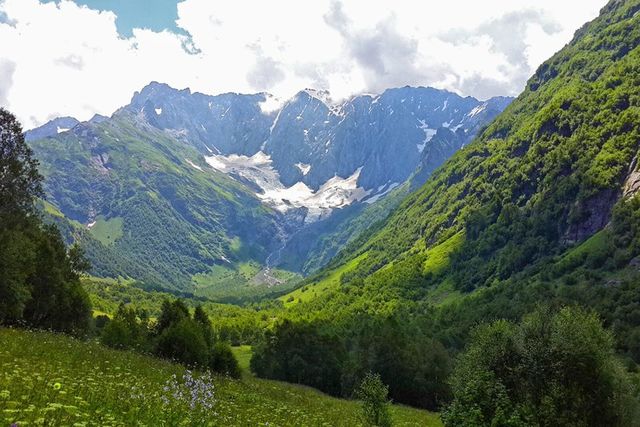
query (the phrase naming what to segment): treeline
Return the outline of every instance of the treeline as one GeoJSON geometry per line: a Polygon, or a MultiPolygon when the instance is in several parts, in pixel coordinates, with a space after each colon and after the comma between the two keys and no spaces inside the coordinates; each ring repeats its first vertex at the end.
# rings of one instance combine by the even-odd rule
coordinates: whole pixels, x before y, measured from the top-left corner
{"type": "Polygon", "coordinates": [[[407,317],[365,318],[350,330],[337,330],[328,324],[284,321],[274,331],[267,333],[262,344],[255,347],[251,365],[252,370],[260,376],[309,385],[338,396],[359,397],[358,386],[374,372],[388,387],[389,397],[398,402],[442,411],[445,426],[539,426],[562,425],[589,426],[635,426],[640,424],[640,408],[638,404],[638,389],[614,353],[612,333],[604,329],[596,314],[577,308],[565,308],[558,310],[539,308],[518,324],[503,320],[474,328],[466,350],[453,359],[438,341],[428,336],[418,326],[420,322],[407,317]]]}
{"type": "Polygon", "coordinates": [[[411,317],[408,312],[397,312],[390,317],[362,316],[351,319],[351,327],[343,327],[328,323],[283,321],[272,331],[267,332],[262,342],[254,347],[254,355],[251,361],[251,369],[259,376],[312,386],[333,395],[351,398],[366,374],[372,372],[379,374],[383,382],[388,385],[390,397],[396,401],[420,407],[435,409],[448,400],[449,392],[447,381],[451,368],[451,359],[444,346],[430,335],[429,325],[411,317]]]}
{"type": "Polygon", "coordinates": [[[91,318],[90,301],[80,282],[80,274],[89,267],[80,248],[76,246],[67,249],[58,229],[51,225],[45,225],[36,212],[34,206],[35,200],[42,195],[42,178],[38,171],[38,162],[33,158],[31,149],[25,143],[21,126],[12,114],[0,107],[0,324],[25,325],[67,332],[80,333],[89,329],[91,318]]]}
{"type": "Polygon", "coordinates": [[[149,353],[190,366],[230,375],[235,378],[240,378],[240,369],[228,343],[215,333],[209,318],[201,306],[197,306],[192,315],[186,305],[180,300],[169,301],[165,300],[162,306],[161,312],[156,322],[151,322],[147,311],[135,309],[121,304],[112,320],[106,316],[98,316],[97,325],[101,331],[100,335],[103,343],[108,346],[121,349],[129,349],[145,353],[149,353]]]}

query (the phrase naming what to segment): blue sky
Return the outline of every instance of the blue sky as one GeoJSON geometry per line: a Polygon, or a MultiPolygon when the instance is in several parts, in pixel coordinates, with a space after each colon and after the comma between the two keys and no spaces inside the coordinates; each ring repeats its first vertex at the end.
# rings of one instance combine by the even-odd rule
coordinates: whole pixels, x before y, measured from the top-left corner
{"type": "Polygon", "coordinates": [[[96,113],[107,115],[129,102],[133,94],[153,80],[207,94],[268,92],[274,95],[269,105],[275,108],[303,88],[327,89],[336,103],[361,93],[379,94],[388,88],[406,86],[431,86],[482,99],[498,95],[518,95],[533,72],[545,60],[571,40],[575,31],[598,14],[608,0],[436,0],[272,0],[0,0],[0,105],[13,111],[28,129],[58,116],[72,116],[85,121],[96,113]]]}
{"type": "MultiPolygon", "coordinates": [[[[178,17],[177,12],[177,0],[72,0],[79,5],[83,5],[95,10],[106,10],[114,12],[116,16],[116,25],[119,33],[124,37],[131,37],[133,28],[146,28],[157,31],[167,30],[175,32],[183,32],[174,24],[178,17]]],[[[46,2],[58,2],[61,0],[46,0],[46,2]]]]}

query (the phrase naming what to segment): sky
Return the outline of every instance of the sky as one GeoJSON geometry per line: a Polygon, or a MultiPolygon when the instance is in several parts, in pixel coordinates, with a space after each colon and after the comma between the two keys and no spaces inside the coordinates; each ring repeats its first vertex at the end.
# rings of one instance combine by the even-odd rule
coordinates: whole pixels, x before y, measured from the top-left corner
{"type": "Polygon", "coordinates": [[[27,129],[59,116],[72,116],[85,121],[96,113],[108,115],[129,102],[133,94],[153,80],[207,94],[270,92],[283,102],[303,88],[327,89],[336,102],[361,93],[380,93],[387,88],[405,86],[431,86],[482,99],[500,95],[515,96],[522,91],[528,78],[542,62],[570,41],[576,29],[596,17],[605,0],[350,0],[0,0],[0,105],[15,113],[27,129]]]}

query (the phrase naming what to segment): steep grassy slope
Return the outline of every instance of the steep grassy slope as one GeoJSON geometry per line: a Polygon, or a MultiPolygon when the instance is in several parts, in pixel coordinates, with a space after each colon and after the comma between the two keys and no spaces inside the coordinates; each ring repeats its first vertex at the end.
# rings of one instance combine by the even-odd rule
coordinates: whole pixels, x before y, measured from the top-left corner
{"type": "MultiPolygon", "coordinates": [[[[186,371],[182,366],[127,352],[109,350],[97,344],[81,342],[61,335],[5,329],[0,329],[0,418],[5,425],[13,424],[84,425],[118,426],[125,425],[211,425],[230,426],[253,425],[309,425],[358,426],[358,402],[329,398],[313,389],[272,381],[260,380],[247,375],[240,381],[213,376],[214,403],[212,409],[200,412],[201,397],[191,407],[191,400],[176,398],[172,391],[164,389],[175,374],[180,380],[186,371]]],[[[392,406],[391,411],[395,426],[437,426],[442,425],[435,414],[399,406],[392,406]]]]}
{"type": "MultiPolygon", "coordinates": [[[[520,239],[520,248],[532,244],[531,254],[523,253],[520,261],[530,262],[552,251],[583,240],[606,225],[613,205],[620,196],[623,184],[637,151],[640,138],[640,51],[637,47],[640,40],[640,4],[635,1],[614,1],[606,7],[602,16],[578,32],[572,43],[545,63],[530,80],[524,93],[471,145],[457,154],[419,191],[408,199],[381,231],[362,246],[359,252],[366,251],[370,254],[361,270],[368,275],[403,254],[414,255],[441,242],[461,230],[466,229],[468,241],[474,241],[500,217],[514,226],[529,224],[484,253],[483,261],[498,258],[512,249],[508,244],[520,239]]],[[[494,275],[489,272],[477,286],[489,281],[494,275]]],[[[502,273],[503,278],[520,266],[515,264],[513,270],[502,273]]]]}
{"type": "Polygon", "coordinates": [[[291,308],[301,315],[344,320],[363,312],[386,313],[400,303],[425,313],[421,300],[441,309],[429,312],[443,341],[460,346],[470,326],[478,321],[499,317],[516,318],[538,302],[565,304],[579,302],[597,308],[612,326],[620,326],[619,346],[623,352],[631,351],[626,342],[639,331],[637,321],[629,316],[638,300],[635,268],[626,266],[639,253],[637,243],[637,203],[621,201],[623,194],[631,198],[636,188],[636,159],[640,141],[640,0],[612,1],[602,10],[601,16],[578,31],[573,41],[540,67],[523,92],[472,144],[454,155],[420,190],[408,197],[384,224],[350,245],[324,272],[306,282],[307,292],[327,287],[324,278],[355,262],[341,277],[341,285],[313,300],[291,308]],[[605,243],[589,244],[579,262],[560,268],[562,254],[608,226],[615,204],[620,214],[605,234],[605,243]],[[604,286],[612,276],[619,276],[612,286],[604,286]],[[609,311],[615,300],[622,308],[609,311]]]}
{"type": "Polygon", "coordinates": [[[209,272],[216,264],[233,268],[241,261],[262,261],[276,244],[272,236],[277,235],[276,214],[267,209],[243,186],[225,175],[207,168],[196,150],[164,133],[141,122],[127,112],[120,112],[111,120],[97,124],[85,123],[55,137],[32,142],[32,146],[41,163],[50,202],[65,216],[76,222],[66,227],[66,231],[86,243],[96,274],[117,273],[144,281],[146,285],[185,290],[193,289],[192,276],[209,272]]]}

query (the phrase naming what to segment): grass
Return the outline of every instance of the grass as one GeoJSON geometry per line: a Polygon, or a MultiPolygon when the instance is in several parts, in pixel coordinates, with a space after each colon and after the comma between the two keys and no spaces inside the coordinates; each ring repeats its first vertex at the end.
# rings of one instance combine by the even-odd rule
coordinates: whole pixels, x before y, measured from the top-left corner
{"type": "Polygon", "coordinates": [[[90,234],[98,241],[107,246],[111,245],[123,235],[123,219],[119,217],[115,217],[108,220],[100,216],[95,220],[95,224],[90,229],[90,234]]]}
{"type": "Polygon", "coordinates": [[[286,309],[300,302],[308,302],[336,288],[340,285],[340,280],[343,274],[355,269],[360,261],[361,261],[368,255],[364,253],[336,269],[331,271],[327,276],[319,278],[317,282],[313,282],[284,295],[279,298],[284,304],[286,309]]]}
{"type": "Polygon", "coordinates": [[[428,249],[426,253],[427,257],[423,267],[425,272],[430,272],[434,274],[439,273],[449,266],[451,254],[460,247],[464,240],[464,234],[461,232],[454,235],[435,247],[428,249]]]}
{"type": "Polygon", "coordinates": [[[244,377],[252,376],[253,375],[250,370],[250,362],[252,355],[252,350],[251,346],[247,345],[243,345],[239,346],[233,347],[232,348],[233,353],[237,360],[243,376],[244,377]]]}
{"type": "Polygon", "coordinates": [[[263,297],[278,291],[285,291],[292,288],[298,283],[300,276],[291,272],[275,269],[271,271],[272,275],[282,282],[278,285],[270,286],[260,281],[261,266],[254,262],[243,262],[236,265],[215,265],[207,272],[194,275],[193,280],[196,285],[196,295],[206,297],[215,301],[232,302],[263,297]]]}
{"type": "MultiPolygon", "coordinates": [[[[94,342],[83,342],[61,335],[45,332],[32,332],[10,329],[0,329],[0,426],[15,423],[19,425],[134,426],[166,426],[189,425],[240,426],[252,425],[289,426],[358,426],[359,402],[333,398],[306,387],[248,377],[241,380],[233,380],[223,377],[213,377],[215,403],[211,411],[192,410],[187,402],[173,397],[164,388],[174,375],[181,379],[186,369],[179,365],[129,352],[108,349],[94,342]]],[[[390,408],[395,426],[441,426],[437,415],[416,409],[395,405],[390,408]]],[[[234,351],[244,357],[242,363],[245,368],[250,349],[242,347],[234,351]]]]}

